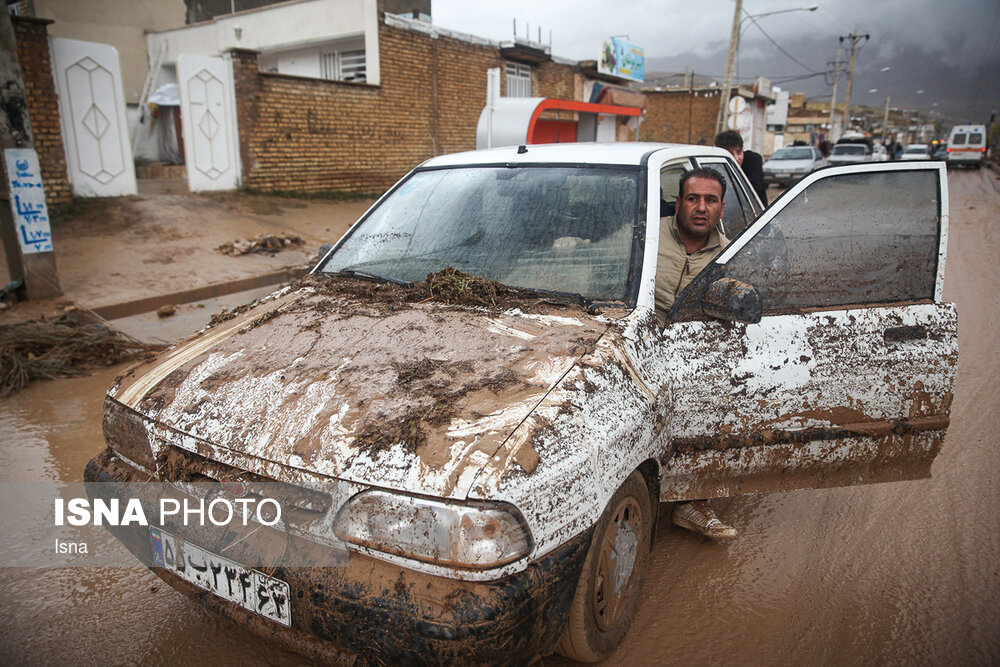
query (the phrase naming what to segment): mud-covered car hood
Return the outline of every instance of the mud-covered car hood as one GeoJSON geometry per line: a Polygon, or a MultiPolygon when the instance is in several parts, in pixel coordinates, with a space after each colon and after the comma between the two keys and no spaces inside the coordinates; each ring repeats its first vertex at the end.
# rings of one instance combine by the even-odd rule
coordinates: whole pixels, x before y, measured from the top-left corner
{"type": "Polygon", "coordinates": [[[505,439],[608,327],[608,319],[591,316],[579,307],[557,307],[537,299],[517,309],[495,312],[435,303],[372,303],[302,288],[262,303],[129,371],[108,394],[157,424],[156,430],[194,437],[197,446],[237,453],[247,468],[274,472],[273,464],[364,484],[442,496],[463,497],[477,474],[505,439]]]}

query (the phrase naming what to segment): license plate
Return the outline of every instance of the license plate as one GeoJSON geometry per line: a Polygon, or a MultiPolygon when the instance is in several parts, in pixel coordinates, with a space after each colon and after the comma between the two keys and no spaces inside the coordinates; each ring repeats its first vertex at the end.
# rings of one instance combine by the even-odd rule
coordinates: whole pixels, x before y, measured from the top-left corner
{"type": "Polygon", "coordinates": [[[291,620],[289,585],[285,582],[208,551],[158,528],[150,527],[150,534],[154,563],[187,581],[226,600],[287,627],[291,620]]]}
{"type": "Polygon", "coordinates": [[[778,178],[789,178],[791,174],[787,173],[779,173],[775,176],[778,178]]]}

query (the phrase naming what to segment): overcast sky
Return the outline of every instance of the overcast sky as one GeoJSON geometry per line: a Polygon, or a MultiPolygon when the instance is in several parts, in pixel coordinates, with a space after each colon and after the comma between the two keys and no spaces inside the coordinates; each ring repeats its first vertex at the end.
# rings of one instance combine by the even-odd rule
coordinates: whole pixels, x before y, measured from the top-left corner
{"type": "MultiPolygon", "coordinates": [[[[830,98],[832,78],[822,76],[836,56],[839,38],[857,30],[872,36],[857,52],[852,103],[882,106],[890,95],[891,105],[937,112],[946,123],[953,120],[987,122],[990,110],[1000,108],[1000,0],[743,0],[744,17],[796,7],[819,6],[815,11],[797,11],[755,19],[773,42],[749,19],[743,24],[738,73],[742,81],[765,75],[786,90],[806,92],[812,99],[830,98]]],[[[519,36],[537,40],[539,26],[546,44],[551,31],[552,54],[573,60],[596,59],[603,39],[622,35],[645,50],[647,71],[683,71],[686,64],[701,74],[723,78],[735,3],[731,0],[557,0],[432,0],[433,21],[437,26],[499,41],[512,39],[515,18],[519,36]]],[[[846,84],[842,77],[838,97],[842,101],[846,84]]]]}

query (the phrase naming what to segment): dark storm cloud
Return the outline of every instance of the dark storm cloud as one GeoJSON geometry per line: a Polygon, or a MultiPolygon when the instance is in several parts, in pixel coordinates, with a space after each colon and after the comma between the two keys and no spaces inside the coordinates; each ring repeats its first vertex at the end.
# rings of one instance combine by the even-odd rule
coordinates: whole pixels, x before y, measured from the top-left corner
{"type": "MultiPolygon", "coordinates": [[[[831,93],[832,78],[819,76],[789,80],[827,71],[837,52],[838,38],[856,29],[872,37],[858,52],[852,102],[880,106],[889,94],[893,104],[956,115],[987,119],[990,109],[1000,108],[1000,0],[744,0],[744,12],[754,15],[817,4],[817,11],[797,11],[758,18],[759,26],[805,68],[783,54],[749,20],[744,23],[738,72],[742,81],[764,75],[790,91],[802,91],[819,99],[831,93]]],[[[539,25],[546,43],[551,29],[553,55],[572,59],[595,59],[602,39],[622,34],[645,49],[648,71],[682,71],[688,65],[697,72],[723,79],[734,6],[731,0],[645,0],[613,3],[602,0],[508,0],[498,3],[463,0],[434,0],[432,9],[436,25],[497,40],[512,38],[512,19],[517,19],[520,35],[530,23],[532,39],[536,39],[539,25]]],[[[845,87],[842,78],[838,96],[842,100],[845,87]]]]}

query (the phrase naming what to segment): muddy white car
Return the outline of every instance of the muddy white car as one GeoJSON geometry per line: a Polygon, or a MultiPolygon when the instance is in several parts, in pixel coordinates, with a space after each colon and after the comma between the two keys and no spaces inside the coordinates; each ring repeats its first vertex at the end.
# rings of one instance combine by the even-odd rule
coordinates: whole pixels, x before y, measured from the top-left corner
{"type": "Polygon", "coordinates": [[[278,484],[291,504],[284,538],[262,524],[239,534],[222,530],[184,534],[181,525],[116,530],[131,550],[171,584],[236,620],[315,655],[342,650],[376,663],[524,663],[553,651],[587,662],[607,657],[624,637],[635,612],[661,503],[756,493],[926,478],[947,430],[958,351],[956,309],[942,299],[948,214],[944,164],[890,163],[830,168],[808,175],[761,213],[761,205],[728,152],[709,147],[629,143],[512,147],[433,158],[410,173],[372,207],[302,282],[236,312],[119,378],[107,394],[104,428],[108,447],[85,470],[88,482],[198,481],[238,497],[255,484],[278,484]],[[669,215],[681,173],[699,166],[716,168],[727,180],[723,225],[731,243],[679,296],[662,328],[655,323],[654,288],[661,215],[669,215]],[[246,559],[267,551],[293,555],[310,545],[321,559],[311,568],[275,563],[265,569],[246,559]],[[210,576],[217,566],[259,583],[260,596],[235,594],[210,576]],[[166,548],[197,557],[166,559],[166,548]],[[341,542],[319,538],[323,525],[341,542]]]}

